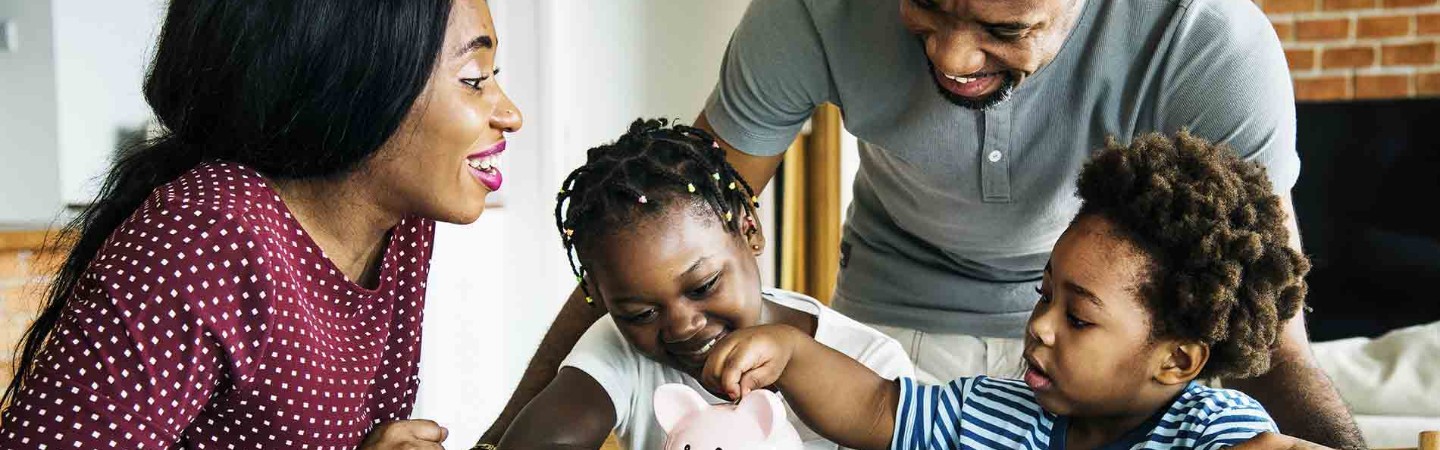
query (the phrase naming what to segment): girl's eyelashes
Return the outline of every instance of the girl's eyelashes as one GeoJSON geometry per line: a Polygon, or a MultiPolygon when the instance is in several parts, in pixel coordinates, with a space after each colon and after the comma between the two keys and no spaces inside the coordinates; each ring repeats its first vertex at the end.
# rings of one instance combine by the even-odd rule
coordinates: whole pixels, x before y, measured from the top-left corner
{"type": "Polygon", "coordinates": [[[641,324],[648,323],[654,320],[658,313],[653,309],[648,309],[639,313],[622,316],[622,320],[635,324],[641,324]]]}
{"type": "Polygon", "coordinates": [[[693,299],[698,299],[706,297],[714,291],[720,279],[720,274],[717,273],[706,281],[704,284],[691,291],[690,296],[693,299]]]}

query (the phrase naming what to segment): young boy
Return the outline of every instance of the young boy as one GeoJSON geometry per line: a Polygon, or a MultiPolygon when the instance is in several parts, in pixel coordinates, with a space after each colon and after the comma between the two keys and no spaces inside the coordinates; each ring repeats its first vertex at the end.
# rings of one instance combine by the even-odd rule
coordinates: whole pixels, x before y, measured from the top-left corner
{"type": "Polygon", "coordinates": [[[1216,448],[1232,446],[1276,428],[1258,402],[1238,391],[1208,388],[1193,382],[1196,378],[1256,376],[1265,372],[1285,320],[1294,315],[1304,296],[1308,260],[1287,246],[1286,216],[1261,166],[1240,161],[1233,151],[1182,133],[1174,138],[1146,135],[1127,147],[1111,142],[1086,165],[1078,182],[1081,210],[1055,246],[1038,290],[1039,300],[1027,324],[1024,356],[1028,367],[1022,381],[982,377],[958,379],[944,386],[919,386],[912,379],[884,380],[855,362],[782,325],[739,330],[713,350],[701,378],[709,387],[736,398],[751,390],[775,384],[806,423],[841,445],[862,449],[961,448],[1216,448]]]}

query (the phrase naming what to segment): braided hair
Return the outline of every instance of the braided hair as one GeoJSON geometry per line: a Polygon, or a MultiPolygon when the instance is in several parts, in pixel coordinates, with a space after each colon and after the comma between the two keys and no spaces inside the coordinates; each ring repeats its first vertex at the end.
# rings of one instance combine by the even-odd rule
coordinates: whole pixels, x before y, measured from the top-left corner
{"type": "Polygon", "coordinates": [[[571,172],[562,184],[556,200],[555,219],[572,271],[585,294],[587,303],[594,303],[585,278],[587,269],[579,260],[579,249],[584,248],[637,219],[665,214],[683,206],[703,214],[714,214],[727,232],[738,235],[745,216],[754,214],[759,204],[753,189],[725,159],[725,153],[708,132],[662,119],[637,119],[616,142],[588,149],[585,164],[571,172]]]}

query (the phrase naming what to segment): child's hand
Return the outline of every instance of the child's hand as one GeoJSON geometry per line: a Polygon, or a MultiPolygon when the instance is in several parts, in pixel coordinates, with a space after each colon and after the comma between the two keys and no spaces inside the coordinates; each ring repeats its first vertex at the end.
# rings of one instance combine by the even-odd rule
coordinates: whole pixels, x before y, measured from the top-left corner
{"type": "Polygon", "coordinates": [[[710,353],[700,381],[713,391],[726,394],[732,400],[736,400],[753,390],[768,387],[779,379],[794,354],[796,343],[809,337],[795,328],[783,325],[763,325],[735,331],[718,343],[710,353]]]}
{"type": "Polygon", "coordinates": [[[1329,448],[1296,438],[1276,433],[1262,433],[1246,441],[1232,447],[1231,450],[1328,450],[1329,448]]]}
{"type": "Polygon", "coordinates": [[[422,449],[444,449],[441,445],[448,435],[448,430],[433,421],[427,420],[398,420],[380,424],[372,429],[360,446],[360,450],[422,449]]]}

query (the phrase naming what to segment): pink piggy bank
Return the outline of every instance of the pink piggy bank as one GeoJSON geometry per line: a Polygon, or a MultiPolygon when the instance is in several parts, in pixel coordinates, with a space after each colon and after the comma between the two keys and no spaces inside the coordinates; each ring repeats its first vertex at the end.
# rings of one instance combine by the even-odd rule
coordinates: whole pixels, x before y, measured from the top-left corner
{"type": "Polygon", "coordinates": [[[802,442],[795,428],[788,422],[786,409],[779,396],[767,390],[752,391],[737,404],[710,405],[694,390],[684,384],[667,384],[659,387],[654,394],[654,409],[659,423],[667,433],[664,450],[802,450],[802,442]]]}

